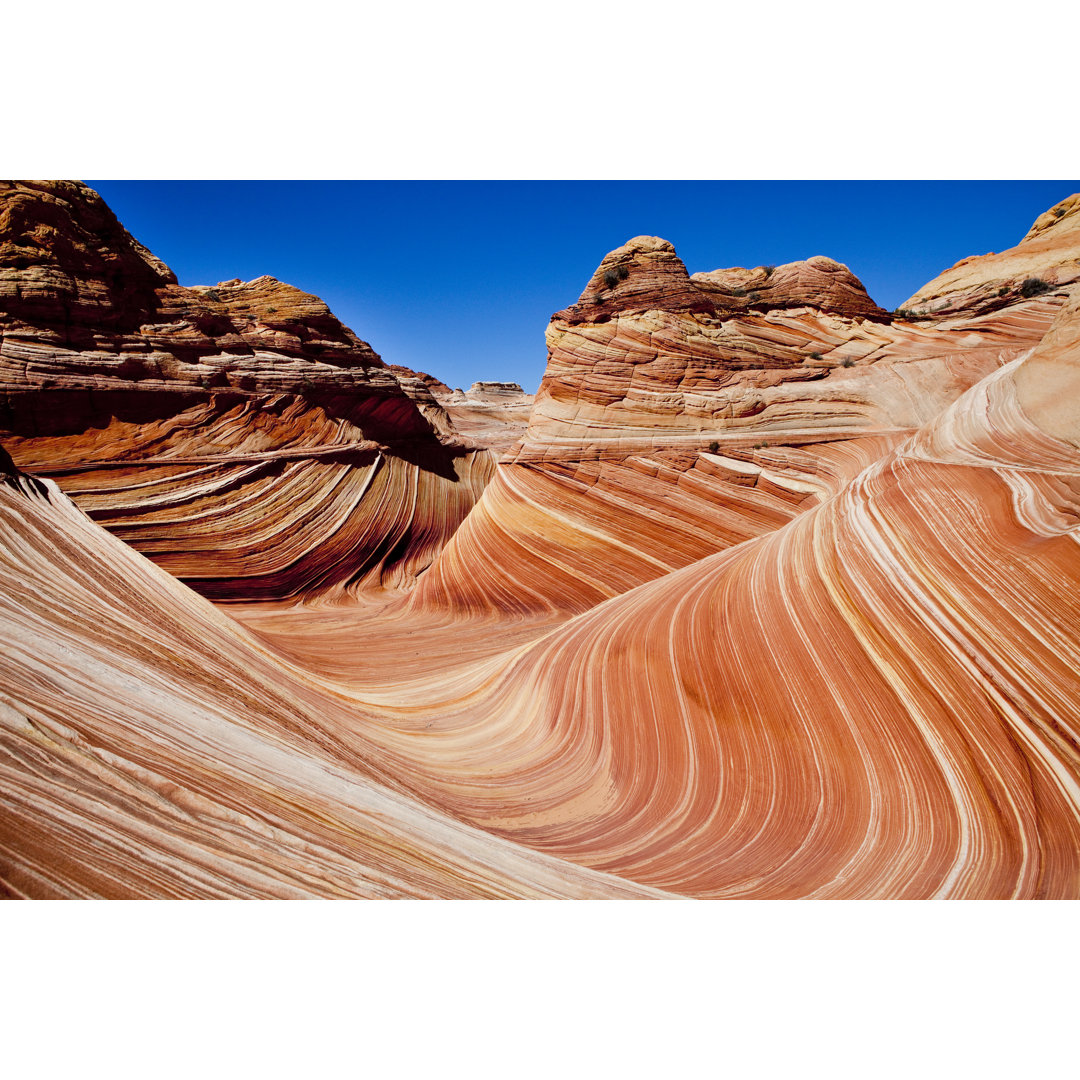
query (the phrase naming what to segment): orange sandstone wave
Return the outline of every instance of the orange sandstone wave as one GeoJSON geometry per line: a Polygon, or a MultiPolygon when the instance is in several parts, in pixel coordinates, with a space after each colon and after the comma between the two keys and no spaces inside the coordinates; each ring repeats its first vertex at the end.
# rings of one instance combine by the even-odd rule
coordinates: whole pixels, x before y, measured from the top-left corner
{"type": "Polygon", "coordinates": [[[0,886],[8,897],[207,898],[244,897],[581,897],[658,895],[645,889],[530,851],[447,818],[403,791],[376,748],[345,747],[325,734],[340,718],[341,706],[296,678],[224,614],[87,519],[54,485],[8,473],[0,478],[0,634],[5,645],[0,677],[0,886]]]}
{"type": "MultiPolygon", "coordinates": [[[[0,187],[14,246],[0,245],[0,353],[6,445],[39,479],[0,468],[0,886],[11,896],[662,896],[784,898],[1080,898],[1080,296],[1073,284],[1077,197],[1044,214],[1016,250],[959,264],[913,298],[920,310],[885,314],[846,267],[827,259],[689,276],[669,243],[642,236],[605,257],[579,301],[552,319],[548,370],[521,440],[499,462],[456,437],[433,378],[390,370],[315,299],[268,279],[187,291],[78,185],[0,187]],[[57,224],[72,231],[66,262],[35,246],[57,224]],[[230,605],[217,609],[176,578],[230,605]]],[[[467,406],[484,444],[500,451],[519,417],[508,393],[467,406]]]]}
{"type": "MultiPolygon", "coordinates": [[[[681,894],[720,897],[1077,897],[1080,889],[1080,657],[1076,640],[1080,587],[1080,424],[1065,439],[1041,426],[1042,412],[1025,410],[1019,361],[986,379],[922,432],[868,467],[835,494],[771,533],[684,567],[605,602],[528,643],[458,673],[450,697],[446,679],[435,674],[396,688],[393,705],[355,686],[349,691],[373,720],[383,713],[378,740],[413,765],[398,765],[431,799],[458,816],[548,853],[681,894]]],[[[1080,363],[1061,361],[1080,388],[1080,363]]]]}

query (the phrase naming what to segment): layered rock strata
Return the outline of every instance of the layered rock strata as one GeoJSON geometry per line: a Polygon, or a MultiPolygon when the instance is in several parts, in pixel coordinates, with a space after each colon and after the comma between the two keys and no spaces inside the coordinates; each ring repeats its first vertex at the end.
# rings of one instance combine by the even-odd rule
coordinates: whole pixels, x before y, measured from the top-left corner
{"type": "Polygon", "coordinates": [[[1057,294],[1080,279],[1080,195],[1075,193],[1040,215],[1018,245],[1002,252],[964,258],[924,286],[901,306],[942,321],[1011,307],[1018,298],[1057,294]]]}
{"type": "Polygon", "coordinates": [[[776,268],[736,269],[689,276],[669,242],[640,236],[605,257],[576,305],[555,314],[547,331],[549,359],[524,438],[508,452],[482,499],[413,595],[413,607],[515,612],[581,612],[597,602],[762,533],[815,504],[846,464],[859,468],[933,418],[973,384],[1037,344],[1066,299],[1062,289],[1031,297],[1013,295],[1009,307],[946,323],[920,322],[882,312],[847,268],[822,256],[776,268]]]}
{"type": "MultiPolygon", "coordinates": [[[[919,431],[846,471],[839,463],[817,503],[774,529],[601,602],[561,625],[542,624],[531,643],[476,645],[450,676],[406,662],[394,687],[340,683],[372,717],[366,732],[407,759],[410,781],[453,814],[548,853],[684,895],[759,898],[1074,898],[1080,895],[1080,604],[1080,411],[1080,300],[1077,296],[1036,351],[993,371],[919,431]]],[[[823,459],[847,443],[817,448],[823,459]]]]}
{"type": "Polygon", "coordinates": [[[405,387],[368,345],[338,321],[321,300],[269,277],[189,289],[123,229],[96,193],[78,183],[0,184],[0,437],[20,467],[53,478],[101,523],[215,600],[334,596],[362,587],[405,584],[425,568],[471,507],[491,471],[486,453],[455,436],[450,419],[429,391],[418,385],[405,387]]]}
{"type": "Polygon", "coordinates": [[[390,759],[375,746],[347,746],[327,733],[350,722],[340,703],[273,658],[230,618],[88,519],[54,484],[19,474],[8,462],[0,462],[0,635],[5,645],[0,684],[0,894],[10,898],[139,898],[646,897],[656,892],[528,850],[449,818],[406,792],[390,770],[390,759]]]}
{"type": "MultiPolygon", "coordinates": [[[[641,237],[607,258],[587,289],[606,294],[552,320],[550,364],[527,431],[408,597],[381,603],[212,605],[82,513],[52,482],[0,465],[0,887],[10,896],[679,896],[731,898],[1080,898],[1080,285],[1016,291],[995,308],[962,300],[933,319],[880,313],[847,270],[829,260],[689,277],[665,242],[641,237]],[[780,277],[768,302],[749,285],[780,277]],[[757,393],[762,408],[734,409],[757,393]]],[[[305,452],[377,439],[306,398],[231,399],[182,424],[110,416],[106,434],[64,444],[89,479],[103,462],[201,447],[287,459],[282,428],[304,430],[305,452]]],[[[1048,277],[1070,242],[1068,201],[1023,242],[1047,244],[1033,272],[1048,277]]],[[[444,392],[430,377],[401,375],[401,396],[418,415],[444,392]]],[[[167,473],[153,481],[164,536],[176,531],[167,473]]],[[[307,505],[296,477],[293,503],[277,477],[266,494],[293,518],[307,505]]],[[[63,431],[25,433],[19,455],[77,436],[63,431]]]]}
{"type": "Polygon", "coordinates": [[[474,445],[481,446],[501,457],[520,440],[526,431],[534,402],[534,395],[526,394],[519,384],[508,382],[476,382],[466,391],[451,389],[439,380],[423,372],[415,373],[394,365],[393,369],[408,392],[416,392],[418,397],[427,391],[447,415],[454,431],[474,445]],[[421,385],[414,391],[410,390],[416,380],[421,385]]]}
{"type": "Polygon", "coordinates": [[[757,301],[718,292],[717,281],[746,280],[747,271],[721,271],[689,277],[669,243],[641,236],[606,257],[576,306],[555,314],[547,331],[549,362],[518,460],[566,456],[614,456],[664,446],[695,448],[714,439],[736,445],[780,434],[788,444],[919,427],[995,366],[1037,343],[1062,303],[1062,292],[1025,300],[1017,295],[1008,317],[971,319],[958,326],[940,327],[889,317],[872,303],[858,281],[841,265],[820,257],[774,269],[766,281],[778,280],[772,294],[757,301]],[[613,290],[603,290],[603,268],[614,260],[629,271],[613,290]],[[599,286],[600,306],[586,301],[599,286]],[[821,264],[834,268],[829,275],[816,273],[821,264]]]}

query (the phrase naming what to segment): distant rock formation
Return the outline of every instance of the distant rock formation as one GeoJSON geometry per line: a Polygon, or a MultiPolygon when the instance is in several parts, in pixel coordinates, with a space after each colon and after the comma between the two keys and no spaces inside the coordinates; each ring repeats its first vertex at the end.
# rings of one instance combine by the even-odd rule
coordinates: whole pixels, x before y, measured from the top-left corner
{"type": "Polygon", "coordinates": [[[518,405],[531,396],[525,394],[520,384],[512,382],[489,382],[479,381],[473,383],[468,392],[463,393],[459,390],[454,391],[455,400],[462,400],[476,402],[518,405]],[[455,395],[461,395],[460,399],[455,395]]]}
{"type": "Polygon", "coordinates": [[[450,417],[456,431],[463,437],[494,452],[499,458],[506,454],[525,434],[535,400],[534,395],[526,394],[519,384],[511,382],[474,382],[467,392],[459,389],[433,392],[450,417]]]}

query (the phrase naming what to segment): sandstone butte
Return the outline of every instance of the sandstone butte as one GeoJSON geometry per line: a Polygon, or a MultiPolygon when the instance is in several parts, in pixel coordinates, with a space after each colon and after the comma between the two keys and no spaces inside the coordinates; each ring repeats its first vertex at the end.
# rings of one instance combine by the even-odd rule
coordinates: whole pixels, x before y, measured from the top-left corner
{"type": "Polygon", "coordinates": [[[231,601],[343,595],[358,589],[407,581],[430,562],[463,519],[491,475],[494,457],[478,445],[453,436],[447,415],[419,378],[400,379],[318,299],[269,277],[196,289],[179,287],[172,272],[131,237],[96,193],[77,183],[0,185],[0,424],[6,447],[20,466],[56,480],[93,519],[207,597],[231,601]]]}
{"type": "Polygon", "coordinates": [[[551,319],[548,369],[532,404],[513,386],[481,384],[462,394],[428,375],[388,367],[317,300],[269,278],[185,290],[83,184],[47,183],[0,188],[0,322],[4,412],[0,429],[0,884],[9,897],[392,897],[1080,898],[1080,195],[1049,209],[1013,250],[962,260],[891,315],[876,306],[851,270],[829,259],[690,275],[668,242],[639,236],[605,257],[578,300],[551,319]]]}

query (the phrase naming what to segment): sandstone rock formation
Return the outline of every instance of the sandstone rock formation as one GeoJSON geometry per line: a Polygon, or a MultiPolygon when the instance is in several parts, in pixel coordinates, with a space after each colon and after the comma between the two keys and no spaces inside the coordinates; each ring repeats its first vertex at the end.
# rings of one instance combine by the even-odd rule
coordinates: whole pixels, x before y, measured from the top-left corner
{"type": "Polygon", "coordinates": [[[927,284],[904,303],[903,309],[915,309],[939,318],[998,310],[1014,303],[1017,297],[1061,294],[1062,289],[1080,280],[1080,194],[1073,194],[1041,215],[1018,245],[1003,252],[964,258],[927,284]]]}
{"type": "MultiPolygon", "coordinates": [[[[775,898],[1080,898],[1080,284],[1067,277],[1078,196],[1042,216],[1016,251],[948,271],[920,293],[936,315],[882,313],[846,268],[821,257],[782,267],[688,275],[669,243],[640,236],[604,259],[578,304],[553,316],[548,366],[525,433],[497,464],[449,435],[456,406],[499,409],[516,391],[475,387],[466,396],[423,374],[356,364],[384,394],[359,379],[330,403],[309,392],[243,394],[230,383],[164,412],[160,399],[183,395],[169,378],[124,390],[123,408],[97,399],[112,383],[86,386],[88,421],[79,430],[49,429],[49,393],[30,364],[15,383],[17,420],[0,473],[0,885],[10,896],[663,896],[775,898]],[[370,586],[395,564],[368,536],[399,536],[392,551],[426,551],[415,588],[399,596],[340,586],[345,567],[370,586]],[[214,606],[167,572],[197,580],[198,565],[214,567],[212,595],[271,601],[214,606]],[[458,480],[415,464],[420,446],[450,454],[458,480]],[[204,516],[232,544],[191,556],[204,516]],[[321,590],[327,604],[272,602],[321,590]],[[238,558],[236,539],[269,528],[238,558]],[[430,472],[447,486],[420,490],[430,472]],[[465,518],[443,546],[453,515],[465,518]]],[[[94,332],[115,344],[145,339],[119,311],[94,332]]],[[[80,346],[59,378],[109,379],[80,346]]],[[[12,314],[15,341],[49,349],[43,326],[12,314]]],[[[132,269],[116,295],[144,297],[132,269]]],[[[139,259],[139,248],[112,237],[109,249],[139,259]]],[[[495,413],[476,428],[496,447],[495,413]]]]}
{"type": "Polygon", "coordinates": [[[333,596],[362,587],[405,584],[428,564],[468,511],[491,472],[486,453],[456,436],[443,408],[420,384],[404,386],[371,348],[337,320],[321,300],[269,277],[184,289],[165,266],[129,236],[95,192],[80,183],[0,184],[0,437],[20,467],[57,480],[93,517],[205,594],[219,600],[333,596]]]}
{"type": "Polygon", "coordinates": [[[407,793],[378,747],[346,748],[329,732],[350,725],[350,713],[306,678],[273,658],[232,620],[87,518],[53,483],[21,476],[8,462],[0,464],[0,628],[5,646],[0,694],[0,895],[33,898],[576,897],[649,896],[653,891],[555,860],[454,821],[407,793]]]}
{"type": "Polygon", "coordinates": [[[439,415],[429,417],[438,430],[456,433],[473,444],[496,452],[497,456],[509,449],[525,434],[535,396],[526,394],[519,384],[511,382],[476,382],[466,391],[452,389],[440,380],[425,372],[416,372],[399,365],[390,365],[392,370],[405,390],[427,417],[429,407],[433,406],[439,415]]]}
{"type": "Polygon", "coordinates": [[[1008,308],[939,324],[887,317],[843,266],[821,257],[775,269],[721,271],[689,277],[671,245],[654,237],[638,237],[604,258],[576,306],[554,314],[547,332],[549,360],[523,440],[506,457],[478,505],[417,589],[411,604],[480,611],[583,612],[597,602],[771,529],[820,499],[821,494],[940,413],[965,390],[1040,341],[1064,301],[1064,293],[1012,298],[1008,308]],[[778,282],[769,300],[733,311],[715,290],[749,278],[778,282]],[[616,283],[599,305],[584,300],[606,284],[606,274],[616,283]],[[622,279],[612,267],[630,267],[622,279]]]}
{"type": "MultiPolygon", "coordinates": [[[[601,262],[631,257],[637,269],[615,289],[601,316],[580,306],[556,313],[548,330],[549,365],[539,391],[521,457],[601,455],[662,446],[696,447],[715,438],[729,444],[738,438],[782,431],[785,441],[801,441],[915,427],[932,417],[964,388],[997,366],[1003,351],[1014,355],[1038,341],[1062,301],[1057,295],[1022,304],[1023,320],[969,321],[958,327],[923,326],[885,317],[844,267],[820,257],[773,270],[774,292],[751,308],[749,298],[733,298],[744,306],[733,311],[715,283],[746,279],[746,270],[718,271],[689,278],[670,245],[651,237],[636,238],[601,262]],[[671,303],[650,294],[642,302],[632,288],[639,273],[649,283],[658,280],[672,288],[671,303]],[[719,298],[710,311],[690,293],[719,298]]],[[[598,269],[585,295],[602,275],[598,269]]]]}
{"type": "Polygon", "coordinates": [[[525,434],[534,402],[534,395],[526,394],[520,384],[509,382],[476,382],[466,391],[433,389],[434,395],[450,417],[455,431],[475,444],[486,447],[500,456],[511,449],[525,434]]]}
{"type": "MultiPolygon", "coordinates": [[[[802,481],[805,501],[748,539],[623,591],[595,596],[612,560],[629,576],[634,556],[669,557],[662,539],[612,535],[625,510],[583,493],[577,517],[565,510],[569,500],[516,489],[538,466],[500,465],[491,488],[420,587],[449,560],[512,559],[515,540],[538,535],[536,508],[549,505],[563,532],[514,562],[485,593],[489,626],[527,624],[528,590],[594,589],[589,608],[570,620],[538,617],[532,645],[506,641],[500,656],[471,636],[451,673],[407,662],[391,692],[376,695],[389,712],[387,740],[412,758],[411,775],[456,816],[566,859],[686,895],[720,897],[1076,897],[1080,892],[1080,657],[1075,630],[1080,619],[1080,417],[1073,403],[1080,388],[1080,296],[1075,296],[1033,353],[1007,360],[915,433],[893,439],[867,437],[766,454],[777,487],[802,481]],[[494,524],[484,516],[500,483],[533,525],[511,534],[513,511],[494,524]],[[607,549],[581,547],[588,529],[606,530],[607,549]],[[470,546],[498,536],[503,546],[480,552],[470,546]],[[514,592],[510,574],[533,568],[514,592]]],[[[363,667],[356,653],[338,659],[335,677],[360,703],[376,694],[374,672],[350,679],[341,669],[363,667]]],[[[283,647],[303,633],[280,623],[266,636],[283,647]]],[[[766,468],[742,464],[744,488],[763,483],[766,468]]],[[[718,497],[715,521],[741,508],[718,497]]],[[[304,663],[326,670],[310,651],[304,663]]],[[[639,498],[626,483],[624,502],[639,498]]]]}

